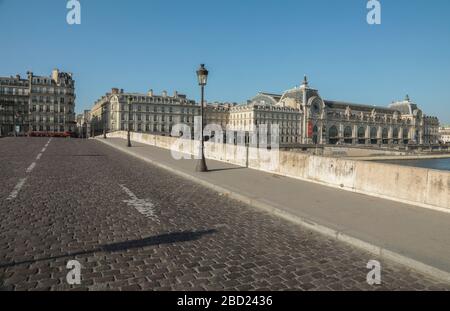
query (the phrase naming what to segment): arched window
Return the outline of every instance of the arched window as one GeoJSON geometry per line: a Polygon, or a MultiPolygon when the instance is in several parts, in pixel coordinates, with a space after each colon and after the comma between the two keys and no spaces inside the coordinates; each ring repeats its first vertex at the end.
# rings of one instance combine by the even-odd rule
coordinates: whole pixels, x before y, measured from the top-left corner
{"type": "Polygon", "coordinates": [[[313,131],[313,144],[318,144],[318,127],[316,126],[314,126],[313,131]]]}
{"type": "Polygon", "coordinates": [[[352,132],[352,128],[350,126],[346,126],[348,127],[345,127],[344,132],[344,142],[347,144],[352,144],[353,142],[352,136],[353,136],[352,132]]]}
{"type": "Polygon", "coordinates": [[[338,140],[339,140],[338,136],[338,132],[337,127],[333,125],[333,126],[330,127],[328,132],[329,140],[329,144],[337,144],[338,140]]]}
{"type": "Polygon", "coordinates": [[[399,140],[399,129],[397,128],[396,127],[393,131],[393,142],[394,144],[398,144],[399,140]]]}
{"type": "Polygon", "coordinates": [[[365,142],[366,131],[364,127],[359,127],[358,130],[358,143],[361,144],[365,144],[366,140],[365,142]]]}
{"type": "Polygon", "coordinates": [[[377,144],[377,129],[378,128],[372,127],[370,131],[370,134],[371,144],[377,144]]]}
{"type": "Polygon", "coordinates": [[[403,142],[404,144],[408,144],[409,142],[409,132],[407,128],[403,129],[403,142]]]}
{"type": "Polygon", "coordinates": [[[389,142],[389,133],[387,128],[383,128],[382,133],[382,143],[384,144],[388,144],[389,142]]]}

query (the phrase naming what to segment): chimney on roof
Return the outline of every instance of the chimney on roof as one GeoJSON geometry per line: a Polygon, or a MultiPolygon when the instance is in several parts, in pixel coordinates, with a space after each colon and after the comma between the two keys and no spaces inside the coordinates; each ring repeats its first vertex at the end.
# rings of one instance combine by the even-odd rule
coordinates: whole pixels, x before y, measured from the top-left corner
{"type": "Polygon", "coordinates": [[[120,89],[120,94],[123,94],[124,93],[124,89],[120,89]]]}
{"type": "Polygon", "coordinates": [[[167,97],[167,91],[163,91],[162,94],[163,97],[167,97]]]}
{"type": "Polygon", "coordinates": [[[178,92],[176,91],[174,91],[174,98],[178,98],[178,92]]]}
{"type": "Polygon", "coordinates": [[[148,92],[148,96],[153,97],[154,95],[153,89],[150,89],[148,92]]]}
{"type": "Polygon", "coordinates": [[[118,94],[119,93],[119,89],[117,88],[112,88],[112,92],[110,93],[114,94],[118,94]]]}
{"type": "Polygon", "coordinates": [[[59,82],[59,71],[58,69],[54,69],[52,72],[52,79],[57,85],[59,82]]]}

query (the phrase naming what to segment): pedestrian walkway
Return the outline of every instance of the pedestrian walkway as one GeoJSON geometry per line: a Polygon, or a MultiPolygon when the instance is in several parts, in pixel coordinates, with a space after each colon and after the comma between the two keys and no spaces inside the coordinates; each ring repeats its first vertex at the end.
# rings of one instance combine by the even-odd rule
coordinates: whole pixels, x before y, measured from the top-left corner
{"type": "Polygon", "coordinates": [[[133,148],[127,148],[125,140],[118,138],[98,139],[98,140],[124,152],[169,170],[256,207],[261,208],[325,234],[375,253],[379,256],[393,260],[450,282],[450,214],[392,201],[350,192],[295,179],[241,167],[213,160],[207,160],[209,173],[195,173],[195,160],[174,160],[169,150],[133,142],[133,148]]]}

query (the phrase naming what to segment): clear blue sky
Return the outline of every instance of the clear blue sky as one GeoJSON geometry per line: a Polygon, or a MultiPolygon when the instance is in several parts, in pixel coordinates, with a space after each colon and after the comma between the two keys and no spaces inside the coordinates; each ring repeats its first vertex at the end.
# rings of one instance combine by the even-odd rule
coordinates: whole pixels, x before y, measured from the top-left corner
{"type": "Polygon", "coordinates": [[[66,22],[66,0],[0,0],[0,76],[23,74],[28,70],[47,75],[54,66],[74,73],[77,84],[77,112],[89,108],[93,102],[112,87],[123,88],[127,91],[145,92],[151,87],[157,92],[178,90],[198,100],[195,71],[199,63],[206,63],[211,73],[206,95],[208,100],[244,102],[259,91],[280,92],[300,83],[304,73],[308,75],[312,86],[318,88],[323,98],[370,104],[385,105],[408,94],[427,114],[439,116],[442,123],[450,123],[450,0],[382,0],[382,25],[370,27],[366,22],[366,0],[316,0],[312,1],[291,0],[177,0],[82,0],[82,25],[70,27],[66,22]]]}

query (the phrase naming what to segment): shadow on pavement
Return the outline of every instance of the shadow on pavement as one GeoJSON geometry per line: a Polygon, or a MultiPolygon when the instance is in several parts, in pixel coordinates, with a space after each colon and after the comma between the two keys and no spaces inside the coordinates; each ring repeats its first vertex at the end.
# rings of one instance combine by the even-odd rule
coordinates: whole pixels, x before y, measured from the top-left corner
{"type": "Polygon", "coordinates": [[[63,255],[44,258],[6,263],[1,263],[0,268],[6,268],[24,264],[30,264],[38,262],[58,259],[63,258],[72,258],[76,256],[87,255],[93,254],[99,252],[116,252],[145,247],[159,245],[193,241],[198,240],[204,236],[216,233],[216,229],[193,232],[180,232],[164,234],[146,238],[139,240],[134,240],[109,244],[101,245],[95,249],[70,253],[63,255]]]}

